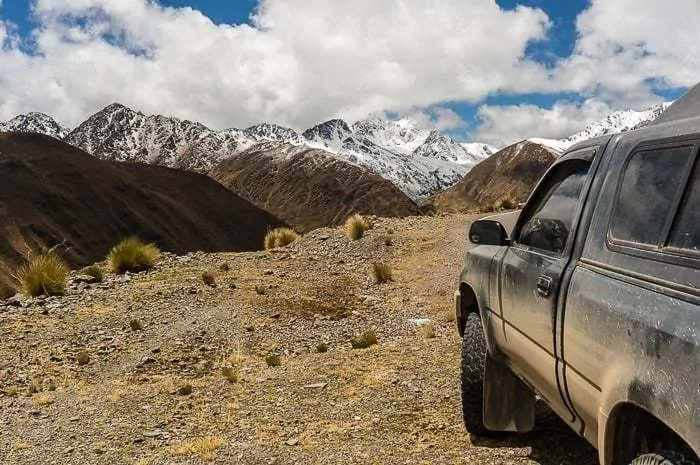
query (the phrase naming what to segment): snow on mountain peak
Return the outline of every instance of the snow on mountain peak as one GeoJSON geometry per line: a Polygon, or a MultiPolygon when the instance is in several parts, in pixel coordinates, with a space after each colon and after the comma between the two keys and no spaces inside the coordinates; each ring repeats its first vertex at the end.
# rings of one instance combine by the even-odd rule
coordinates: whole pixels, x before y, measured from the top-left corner
{"type": "Polygon", "coordinates": [[[68,129],[61,125],[51,117],[43,113],[35,112],[19,115],[4,123],[0,122],[0,132],[24,132],[44,134],[55,138],[62,139],[68,134],[68,129]]]}

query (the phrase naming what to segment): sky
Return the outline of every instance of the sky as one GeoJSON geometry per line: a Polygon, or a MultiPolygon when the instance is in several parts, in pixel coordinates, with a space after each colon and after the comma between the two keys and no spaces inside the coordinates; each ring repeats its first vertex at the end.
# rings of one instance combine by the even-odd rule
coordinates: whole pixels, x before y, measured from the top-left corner
{"type": "Polygon", "coordinates": [[[615,110],[638,109],[676,98],[697,82],[700,72],[700,0],[352,0],[0,0],[0,121],[31,111],[45,112],[70,128],[111,103],[119,102],[147,114],[162,114],[198,121],[214,129],[248,126],[267,121],[303,130],[334,117],[352,122],[381,113],[391,118],[412,117],[426,127],[442,130],[459,140],[486,142],[500,147],[528,137],[564,138],[615,110]]]}

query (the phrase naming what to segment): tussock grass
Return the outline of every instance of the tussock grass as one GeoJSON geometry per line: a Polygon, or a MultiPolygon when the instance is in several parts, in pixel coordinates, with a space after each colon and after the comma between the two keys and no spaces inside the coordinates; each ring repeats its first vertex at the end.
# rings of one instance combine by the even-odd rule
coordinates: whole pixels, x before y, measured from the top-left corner
{"type": "Polygon", "coordinates": [[[431,339],[436,338],[436,332],[435,325],[431,323],[426,324],[422,325],[419,328],[419,333],[423,339],[431,339]]]}
{"type": "Polygon", "coordinates": [[[325,342],[321,342],[317,344],[316,348],[316,352],[319,353],[324,353],[328,352],[329,347],[328,346],[325,342]]]}
{"type": "Polygon", "coordinates": [[[505,198],[500,201],[499,208],[501,209],[510,210],[517,209],[518,205],[518,201],[516,199],[510,198],[505,198]]]}
{"type": "Polygon", "coordinates": [[[230,271],[230,266],[228,262],[225,262],[221,264],[219,268],[221,272],[226,272],[230,271]]]}
{"type": "Polygon", "coordinates": [[[271,355],[266,356],[265,360],[267,364],[268,367],[277,367],[281,366],[281,360],[279,356],[275,354],[271,354],[271,355]]]}
{"type": "Polygon", "coordinates": [[[393,273],[391,267],[387,264],[378,262],[373,264],[373,273],[375,280],[377,284],[383,284],[393,280],[393,273]]]}
{"type": "Polygon", "coordinates": [[[102,282],[104,279],[104,272],[103,268],[98,265],[93,265],[86,267],[81,270],[81,274],[83,274],[95,278],[96,282],[102,282]]]}
{"type": "Polygon", "coordinates": [[[137,272],[149,270],[153,267],[160,254],[158,247],[153,244],[146,244],[136,237],[132,237],[123,240],[111,249],[108,256],[108,260],[113,271],[118,274],[123,274],[128,271],[131,272],[137,272]]]}
{"type": "Polygon", "coordinates": [[[210,272],[203,272],[201,276],[202,280],[207,286],[214,287],[216,284],[216,282],[214,274],[210,272]]]}
{"type": "Polygon", "coordinates": [[[214,457],[214,452],[224,444],[224,440],[222,438],[214,436],[205,437],[181,443],[181,444],[173,446],[170,449],[171,454],[176,456],[189,455],[196,455],[203,461],[212,461],[214,457]]]}
{"type": "Polygon", "coordinates": [[[267,250],[273,249],[279,247],[283,247],[297,240],[299,236],[294,230],[284,227],[280,227],[267,232],[264,241],[264,248],[267,250]]]}
{"type": "Polygon", "coordinates": [[[363,237],[365,232],[370,229],[372,229],[373,225],[371,221],[361,215],[356,213],[352,215],[346,220],[345,225],[346,233],[348,237],[352,240],[357,240],[363,237]]]}
{"type": "Polygon", "coordinates": [[[46,406],[50,405],[54,403],[54,397],[50,394],[46,392],[41,392],[34,396],[34,402],[39,406],[46,406]]]}
{"type": "Polygon", "coordinates": [[[68,265],[54,252],[49,252],[44,254],[29,257],[26,264],[22,265],[16,272],[16,278],[20,284],[23,292],[27,295],[33,297],[42,295],[51,296],[61,295],[65,294],[69,271],[68,265]]]}
{"type": "Polygon", "coordinates": [[[378,344],[378,338],[376,332],[371,330],[365,332],[360,336],[356,338],[351,339],[350,342],[353,349],[363,349],[378,344]]]}

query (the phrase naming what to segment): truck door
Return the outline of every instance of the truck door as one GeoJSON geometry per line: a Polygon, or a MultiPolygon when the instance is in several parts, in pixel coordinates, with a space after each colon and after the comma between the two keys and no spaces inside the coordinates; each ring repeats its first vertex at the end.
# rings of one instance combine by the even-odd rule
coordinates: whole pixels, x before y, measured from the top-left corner
{"type": "Polygon", "coordinates": [[[578,158],[574,152],[550,170],[532,195],[520,217],[512,235],[512,243],[502,261],[500,292],[505,341],[501,349],[512,362],[512,366],[545,398],[553,409],[563,418],[575,421],[575,416],[567,406],[558,384],[555,333],[557,313],[557,303],[562,275],[569,262],[576,227],[582,206],[582,199],[588,187],[588,175],[594,149],[584,149],[578,158]]]}

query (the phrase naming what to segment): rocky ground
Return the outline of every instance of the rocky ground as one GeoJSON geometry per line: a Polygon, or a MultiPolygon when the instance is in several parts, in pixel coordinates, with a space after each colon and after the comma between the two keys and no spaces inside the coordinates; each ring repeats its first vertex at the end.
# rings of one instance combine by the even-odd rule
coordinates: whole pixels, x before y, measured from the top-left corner
{"type": "Polygon", "coordinates": [[[66,297],[34,300],[16,299],[0,310],[0,464],[173,464],[209,462],[228,464],[348,463],[359,464],[596,464],[594,451],[554,418],[546,416],[533,433],[504,440],[470,440],[461,423],[458,379],[460,342],[454,326],[452,297],[466,244],[466,226],[472,217],[456,215],[430,218],[380,219],[364,238],[351,242],[340,228],[315,230],[287,248],[260,253],[164,255],[153,272],[119,277],[110,274],[102,284],[73,283],[66,297]],[[371,275],[372,262],[387,262],[393,269],[394,281],[378,286],[371,275]],[[373,329],[380,343],[366,349],[353,349],[349,340],[373,329]],[[201,274],[208,271],[215,275],[215,287],[204,284],[201,274]]]}

